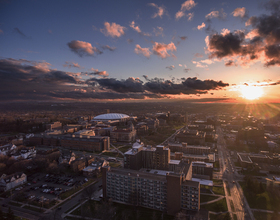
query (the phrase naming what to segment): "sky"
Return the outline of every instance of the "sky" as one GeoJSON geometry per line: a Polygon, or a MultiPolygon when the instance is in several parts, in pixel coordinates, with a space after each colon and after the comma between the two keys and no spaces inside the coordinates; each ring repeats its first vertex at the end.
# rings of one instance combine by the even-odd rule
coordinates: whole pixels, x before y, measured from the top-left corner
{"type": "Polygon", "coordinates": [[[217,0],[213,1],[199,0],[134,1],[128,0],[117,1],[111,0],[62,0],[58,1],[32,0],[15,1],[11,0],[0,0],[0,101],[96,101],[192,99],[199,99],[222,102],[279,102],[280,86],[279,72],[280,67],[280,0],[250,0],[244,1],[217,0]]]}

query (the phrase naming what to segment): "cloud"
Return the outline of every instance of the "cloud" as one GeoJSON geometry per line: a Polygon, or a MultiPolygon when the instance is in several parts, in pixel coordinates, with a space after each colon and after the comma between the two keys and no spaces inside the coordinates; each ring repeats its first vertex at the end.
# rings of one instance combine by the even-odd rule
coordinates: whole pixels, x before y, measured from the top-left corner
{"type": "Polygon", "coordinates": [[[208,21],[213,18],[225,19],[227,15],[223,10],[222,8],[220,11],[212,11],[205,16],[205,17],[208,21]]]}
{"type": "Polygon", "coordinates": [[[98,71],[98,69],[94,69],[92,68],[90,69],[94,72],[83,72],[82,74],[88,75],[92,75],[106,77],[110,75],[105,71],[98,71]]]}
{"type": "Polygon", "coordinates": [[[244,18],[246,15],[246,8],[244,7],[240,8],[236,8],[231,14],[235,17],[239,17],[244,18]]]}
{"type": "Polygon", "coordinates": [[[164,36],[163,33],[163,28],[158,26],[157,28],[153,28],[153,32],[155,33],[155,36],[160,36],[158,35],[164,36]]]}
{"type": "Polygon", "coordinates": [[[37,62],[22,59],[18,60],[10,58],[11,59],[0,59],[0,100],[10,101],[15,100],[72,100],[101,99],[135,99],[158,98],[167,97],[168,94],[204,94],[211,90],[221,89],[229,85],[221,81],[207,80],[200,80],[196,78],[190,78],[178,80],[166,80],[158,78],[149,79],[147,75],[143,75],[146,81],[144,82],[138,78],[130,77],[126,79],[120,80],[113,78],[104,78],[107,74],[106,71],[99,71],[93,68],[89,70],[93,72],[85,72],[81,74],[93,75],[94,77],[86,80],[76,77],[80,73],[67,72],[51,69],[49,63],[45,62],[37,62]]]}
{"type": "Polygon", "coordinates": [[[78,63],[70,62],[66,61],[64,65],[62,66],[65,67],[71,68],[72,67],[81,68],[81,67],[78,63]]]}
{"type": "Polygon", "coordinates": [[[170,70],[176,69],[175,68],[175,66],[173,65],[165,67],[170,70]]]}
{"type": "Polygon", "coordinates": [[[81,57],[86,56],[94,56],[96,54],[101,54],[102,52],[98,49],[96,47],[92,47],[91,43],[86,42],[77,40],[73,40],[67,44],[71,51],[77,54],[81,57]]]}
{"type": "Polygon", "coordinates": [[[137,32],[142,35],[147,36],[151,36],[149,35],[151,34],[147,33],[142,32],[139,26],[135,26],[135,22],[133,21],[132,21],[129,26],[137,32]]]}
{"type": "Polygon", "coordinates": [[[141,54],[148,58],[150,57],[151,53],[150,49],[148,48],[141,48],[141,47],[138,43],[135,47],[134,52],[137,54],[141,54]]]}
{"type": "Polygon", "coordinates": [[[225,65],[226,66],[237,66],[237,64],[232,60],[230,60],[226,62],[225,65]]]}
{"type": "Polygon", "coordinates": [[[148,81],[145,83],[138,78],[129,77],[128,79],[124,80],[118,80],[114,78],[109,78],[99,79],[93,78],[87,81],[88,84],[96,86],[100,86],[106,89],[117,92],[122,93],[139,93],[148,92],[156,94],[190,94],[204,94],[211,90],[219,90],[230,85],[221,81],[207,80],[200,80],[195,77],[192,78],[190,77],[186,79],[182,79],[179,83],[175,83],[170,80],[165,80],[160,78],[156,78],[150,79],[146,76],[142,76],[148,81]]]}
{"type": "Polygon", "coordinates": [[[202,58],[204,55],[200,53],[195,53],[195,55],[194,56],[198,58],[202,58]]]}
{"type": "MultiPolygon", "coordinates": [[[[163,59],[168,58],[166,57],[170,57],[170,53],[169,55],[168,51],[176,51],[177,49],[174,43],[172,42],[171,42],[168,44],[161,43],[155,42],[154,41],[154,45],[152,49],[153,53],[158,56],[162,58],[163,59]]],[[[171,53],[172,57],[174,54],[171,53]]]]}
{"type": "Polygon", "coordinates": [[[133,39],[127,39],[127,41],[129,44],[133,42],[133,39]]]}
{"type": "Polygon", "coordinates": [[[138,78],[129,77],[128,79],[124,80],[118,80],[114,78],[104,78],[100,79],[92,78],[88,80],[87,79],[87,83],[91,84],[95,86],[100,86],[113,91],[121,93],[134,92],[144,92],[145,90],[143,86],[143,82],[138,78]]]}
{"type": "Polygon", "coordinates": [[[186,68],[183,70],[187,73],[192,69],[186,68]]]}
{"type": "Polygon", "coordinates": [[[0,29],[0,34],[3,34],[4,33],[3,30],[0,29]]]}
{"type": "Polygon", "coordinates": [[[204,28],[205,27],[205,23],[203,21],[202,24],[197,26],[197,29],[200,30],[204,28]]]}
{"type": "Polygon", "coordinates": [[[116,47],[111,47],[107,45],[103,45],[102,48],[103,50],[107,50],[112,51],[116,50],[116,47]]]}
{"type": "Polygon", "coordinates": [[[144,85],[148,91],[155,93],[164,94],[204,94],[208,92],[210,90],[215,90],[223,88],[229,86],[229,84],[227,83],[223,83],[222,81],[206,80],[203,81],[198,79],[195,77],[192,78],[190,77],[186,79],[184,79],[179,83],[174,83],[171,81],[157,78],[151,79],[146,83],[144,85]]]}
{"type": "Polygon", "coordinates": [[[187,36],[181,36],[180,39],[182,40],[186,40],[187,38],[187,36]]]}
{"type": "Polygon", "coordinates": [[[158,11],[155,13],[154,14],[152,17],[153,18],[159,17],[162,18],[162,17],[166,12],[165,8],[166,7],[162,6],[161,7],[157,5],[154,3],[149,3],[148,5],[156,8],[158,11]]]}
{"type": "Polygon", "coordinates": [[[176,13],[175,18],[178,20],[184,16],[187,16],[189,21],[190,20],[193,18],[194,14],[192,13],[185,14],[186,9],[188,11],[192,9],[192,8],[196,6],[197,2],[196,4],[193,0],[189,0],[185,1],[181,6],[181,9],[176,13]]]}
{"type": "Polygon", "coordinates": [[[104,29],[100,29],[100,30],[105,36],[109,36],[115,38],[117,37],[118,38],[125,34],[124,30],[126,29],[126,28],[118,24],[114,23],[105,22],[104,25],[104,29]]]}
{"type": "Polygon", "coordinates": [[[52,30],[50,28],[48,31],[49,34],[52,34],[52,30]]]}
{"type": "MultiPolygon", "coordinates": [[[[245,67],[257,62],[264,63],[264,66],[280,66],[280,18],[279,16],[280,12],[280,2],[278,8],[277,6],[278,4],[275,5],[275,1],[270,1],[264,6],[272,11],[270,15],[264,14],[259,16],[255,16],[251,17],[247,20],[246,25],[252,27],[252,30],[248,32],[242,31],[244,30],[239,30],[232,32],[228,30],[224,31],[220,34],[216,33],[206,37],[207,54],[208,53],[210,59],[215,57],[219,59],[231,60],[235,63],[245,67]],[[275,12],[278,10],[278,13],[275,12]]],[[[231,64],[226,62],[225,64],[231,64]]]]}

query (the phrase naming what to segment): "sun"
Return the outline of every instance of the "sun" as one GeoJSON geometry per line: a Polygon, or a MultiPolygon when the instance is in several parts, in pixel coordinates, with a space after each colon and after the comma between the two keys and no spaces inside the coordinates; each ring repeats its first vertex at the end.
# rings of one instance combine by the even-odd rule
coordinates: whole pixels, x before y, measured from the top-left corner
{"type": "Polygon", "coordinates": [[[262,87],[258,86],[252,86],[248,85],[250,86],[245,86],[241,88],[242,97],[249,100],[254,100],[259,98],[263,95],[263,91],[262,87]]]}

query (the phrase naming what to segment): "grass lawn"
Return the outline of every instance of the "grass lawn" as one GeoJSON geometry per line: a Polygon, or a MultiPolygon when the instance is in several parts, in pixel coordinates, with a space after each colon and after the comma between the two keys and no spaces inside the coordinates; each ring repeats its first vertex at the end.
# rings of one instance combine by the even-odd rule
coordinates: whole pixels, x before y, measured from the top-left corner
{"type": "Polygon", "coordinates": [[[252,190],[247,189],[245,182],[239,182],[241,187],[242,187],[244,194],[247,200],[250,207],[251,208],[269,210],[280,210],[280,198],[275,196],[276,195],[272,195],[267,191],[263,192],[265,193],[256,194],[251,191],[252,190]]]}
{"type": "Polygon", "coordinates": [[[267,220],[271,220],[273,216],[273,214],[269,213],[259,212],[255,212],[254,210],[253,214],[256,220],[265,220],[263,219],[267,220]]]}
{"type": "Polygon", "coordinates": [[[224,188],[222,187],[213,186],[212,190],[215,194],[224,195],[225,195],[224,188]]]}
{"type": "Polygon", "coordinates": [[[200,203],[202,203],[206,202],[211,201],[218,198],[217,196],[205,195],[200,195],[200,203]]]}
{"type": "Polygon", "coordinates": [[[130,149],[131,148],[133,147],[131,145],[127,145],[125,146],[117,149],[124,153],[130,149]]]}
{"type": "Polygon", "coordinates": [[[23,205],[16,202],[11,201],[8,203],[14,206],[18,206],[19,207],[23,205]]]}
{"type": "Polygon", "coordinates": [[[210,211],[217,212],[223,212],[228,211],[227,204],[226,205],[226,200],[224,197],[223,199],[218,201],[214,203],[203,205],[202,204],[200,208],[202,209],[202,208],[206,209],[210,211]]]}
{"type": "Polygon", "coordinates": [[[213,179],[213,184],[216,185],[222,185],[223,184],[223,180],[219,179],[213,179]]]}
{"type": "Polygon", "coordinates": [[[27,206],[22,207],[25,209],[28,209],[33,211],[40,212],[41,213],[45,211],[46,210],[38,208],[32,207],[27,205],[27,206]]]}
{"type": "Polygon", "coordinates": [[[226,213],[222,213],[224,214],[217,214],[219,215],[213,214],[209,214],[210,220],[224,220],[226,215],[228,214],[226,213]]]}

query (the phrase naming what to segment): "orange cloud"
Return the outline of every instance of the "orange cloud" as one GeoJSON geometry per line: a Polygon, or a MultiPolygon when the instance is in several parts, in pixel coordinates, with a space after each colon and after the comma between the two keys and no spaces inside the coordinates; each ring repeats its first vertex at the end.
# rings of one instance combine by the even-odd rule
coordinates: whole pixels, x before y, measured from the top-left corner
{"type": "Polygon", "coordinates": [[[138,44],[137,44],[134,50],[135,53],[137,54],[141,54],[148,58],[150,57],[151,53],[150,49],[148,48],[140,48],[142,47],[138,44]]]}
{"type": "MultiPolygon", "coordinates": [[[[169,53],[167,52],[170,51],[176,51],[177,49],[174,43],[172,42],[168,44],[161,43],[155,42],[154,41],[154,45],[152,49],[154,54],[164,59],[165,58],[170,57],[169,53]]],[[[175,54],[170,54],[173,55],[175,54]]]]}
{"type": "Polygon", "coordinates": [[[110,36],[114,38],[116,37],[120,37],[126,33],[124,31],[126,28],[118,24],[114,23],[105,22],[104,25],[104,29],[100,29],[101,32],[106,36],[110,36]]]}

